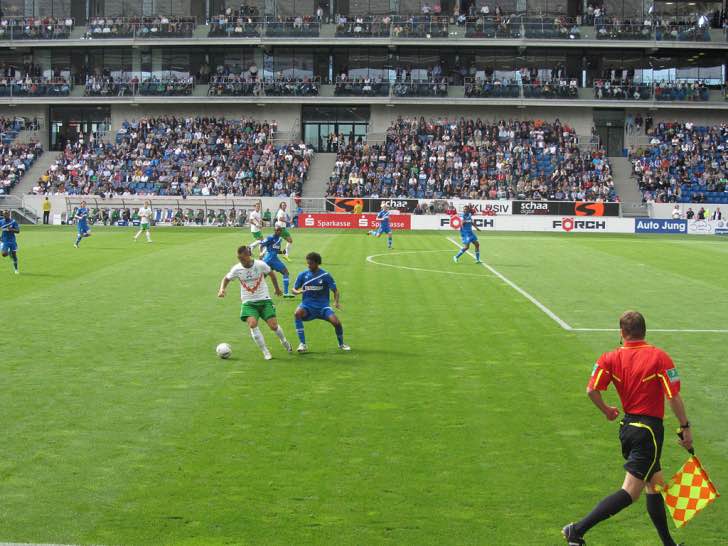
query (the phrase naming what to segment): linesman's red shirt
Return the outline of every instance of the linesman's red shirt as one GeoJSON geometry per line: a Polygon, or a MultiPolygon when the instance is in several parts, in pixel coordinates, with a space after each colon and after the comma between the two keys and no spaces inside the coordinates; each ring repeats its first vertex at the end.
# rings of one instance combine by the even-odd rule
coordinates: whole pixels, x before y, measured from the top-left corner
{"type": "Polygon", "coordinates": [[[662,350],[642,341],[627,341],[617,350],[603,354],[595,365],[588,385],[590,389],[601,391],[606,390],[610,383],[614,383],[625,413],[650,416],[662,419],[664,415],[664,397],[670,399],[680,391],[680,379],[672,359],[662,350]]]}

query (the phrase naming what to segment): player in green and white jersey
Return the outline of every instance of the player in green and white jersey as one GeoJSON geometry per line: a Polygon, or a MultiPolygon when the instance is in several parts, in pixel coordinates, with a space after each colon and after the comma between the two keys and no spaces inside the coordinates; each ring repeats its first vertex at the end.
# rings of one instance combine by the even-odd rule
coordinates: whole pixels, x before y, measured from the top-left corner
{"type": "Polygon", "coordinates": [[[230,282],[237,278],[241,285],[241,298],[242,302],[240,318],[248,324],[252,338],[263,353],[265,360],[271,360],[272,356],[258,325],[259,320],[265,321],[272,331],[276,334],[284,348],[290,353],[292,349],[286,338],[282,328],[277,322],[275,305],[271,299],[265,277],[270,276],[276,296],[282,295],[276,275],[265,262],[253,259],[250,246],[244,245],[238,248],[238,259],[240,263],[234,265],[222,280],[219,288],[218,297],[225,297],[226,289],[230,282]]]}
{"type": "Polygon", "coordinates": [[[260,202],[255,204],[255,209],[249,213],[249,219],[251,234],[254,240],[261,241],[263,240],[262,226],[263,228],[263,220],[261,212],[261,206],[260,202]]]}
{"type": "Polygon", "coordinates": [[[139,209],[138,214],[140,218],[140,228],[134,237],[135,242],[143,232],[146,234],[146,238],[148,243],[152,242],[150,234],[151,220],[153,213],[150,205],[150,201],[146,200],[143,206],[139,209]]]}

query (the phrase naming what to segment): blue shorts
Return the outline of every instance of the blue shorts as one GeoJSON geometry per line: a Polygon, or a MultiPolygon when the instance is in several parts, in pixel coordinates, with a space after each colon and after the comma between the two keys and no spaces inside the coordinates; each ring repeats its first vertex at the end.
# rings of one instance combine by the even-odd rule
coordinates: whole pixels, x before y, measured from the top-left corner
{"type": "Polygon", "coordinates": [[[79,223],[77,226],[77,230],[79,234],[84,234],[89,232],[90,231],[90,227],[85,223],[79,223]]]}
{"type": "Polygon", "coordinates": [[[378,236],[382,234],[391,234],[392,232],[391,226],[387,225],[388,226],[384,226],[380,224],[380,225],[376,231],[375,230],[375,235],[378,236]]]}
{"type": "Polygon", "coordinates": [[[264,260],[265,263],[273,270],[278,272],[283,273],[283,271],[287,269],[286,267],[277,256],[264,260]]]}
{"type": "Polygon", "coordinates": [[[0,252],[4,253],[17,252],[18,248],[17,242],[10,242],[6,243],[0,242],[0,252]]]}
{"type": "Polygon", "coordinates": [[[477,242],[478,240],[477,236],[472,232],[468,233],[461,233],[461,239],[463,244],[466,245],[477,242]]]}
{"type": "Polygon", "coordinates": [[[308,321],[316,319],[328,320],[330,316],[335,314],[333,310],[330,306],[323,307],[307,305],[303,303],[299,305],[298,309],[303,309],[306,313],[305,317],[301,320],[308,321]]]}

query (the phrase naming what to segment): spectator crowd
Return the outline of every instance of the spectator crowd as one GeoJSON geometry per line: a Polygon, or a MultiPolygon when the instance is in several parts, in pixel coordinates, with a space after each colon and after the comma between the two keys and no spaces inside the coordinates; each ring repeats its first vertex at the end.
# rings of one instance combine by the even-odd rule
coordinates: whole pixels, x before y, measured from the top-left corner
{"type": "Polygon", "coordinates": [[[631,151],[630,156],[633,172],[643,196],[643,202],[709,202],[728,203],[728,124],[709,126],[699,126],[691,122],[681,123],[660,122],[645,132],[650,144],[631,151]]]}
{"type": "Polygon", "coordinates": [[[300,192],[308,170],[313,151],[302,144],[275,145],[273,141],[277,123],[247,119],[233,121],[217,118],[190,118],[164,117],[143,119],[124,123],[113,144],[91,139],[68,144],[62,155],[38,182],[33,192],[40,194],[147,195],[190,195],[285,196],[300,192]]]}
{"type": "Polygon", "coordinates": [[[604,149],[581,149],[574,129],[558,120],[551,123],[540,120],[491,122],[479,119],[435,120],[397,118],[388,129],[385,142],[379,145],[351,139],[345,144],[339,144],[335,166],[330,178],[327,194],[331,196],[357,197],[361,196],[431,198],[586,200],[604,201],[616,199],[610,167],[604,149]]]}

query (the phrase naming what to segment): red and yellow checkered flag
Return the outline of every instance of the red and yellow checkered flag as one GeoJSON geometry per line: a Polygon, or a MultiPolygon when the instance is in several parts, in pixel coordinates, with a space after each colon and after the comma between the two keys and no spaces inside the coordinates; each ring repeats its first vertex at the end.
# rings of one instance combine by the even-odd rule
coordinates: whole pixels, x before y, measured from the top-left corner
{"type": "Polygon", "coordinates": [[[679,528],[683,526],[699,512],[715,500],[719,494],[696,456],[692,455],[684,465],[661,491],[668,509],[674,521],[675,525],[679,528]]]}

